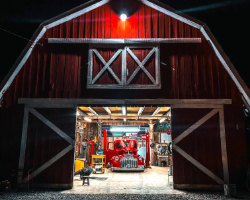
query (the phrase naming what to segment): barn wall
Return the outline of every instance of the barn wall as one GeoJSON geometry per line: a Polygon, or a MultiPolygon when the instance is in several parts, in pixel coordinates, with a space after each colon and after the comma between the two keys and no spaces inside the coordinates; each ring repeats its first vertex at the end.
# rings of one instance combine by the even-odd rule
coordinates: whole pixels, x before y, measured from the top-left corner
{"type": "MultiPolygon", "coordinates": [[[[222,98],[233,99],[233,103],[241,103],[239,91],[218,59],[210,46],[199,30],[176,20],[153,9],[145,5],[138,3],[137,7],[129,19],[123,23],[115,13],[116,11],[115,5],[109,3],[72,20],[47,30],[43,38],[39,41],[43,46],[37,45],[34,49],[31,55],[17,76],[4,96],[4,105],[7,107],[16,102],[18,98],[112,98],[163,98],[170,99],[174,98],[181,99],[215,99],[222,98]],[[56,44],[48,44],[47,39],[52,37],[57,38],[148,38],[169,38],[202,37],[202,44],[162,44],[160,49],[162,89],[157,90],[106,90],[86,89],[87,80],[88,52],[88,45],[56,44]]],[[[143,77],[141,69],[138,76],[143,77]]],[[[107,70],[102,77],[108,76],[107,70]]]]}
{"type": "MultiPolygon", "coordinates": [[[[69,143],[61,136],[34,115],[31,113],[29,113],[29,117],[27,135],[27,141],[25,153],[24,172],[24,178],[28,177],[28,172],[31,168],[34,172],[69,146],[69,143]]],[[[73,176],[74,154],[74,149],[72,149],[46,168],[33,179],[33,184],[39,184],[41,188],[45,184],[48,188],[50,184],[61,184],[67,185],[64,187],[71,188],[73,185],[73,176]]],[[[57,127],[73,140],[75,140],[75,127],[76,119],[74,116],[77,110],[73,108],[58,108],[36,108],[35,110],[57,127]]]]}
{"type": "Polygon", "coordinates": [[[247,161],[246,139],[244,120],[243,116],[242,105],[241,106],[231,105],[225,105],[224,109],[225,121],[226,140],[227,144],[228,161],[229,171],[229,179],[230,183],[235,184],[237,184],[238,188],[245,188],[246,186],[247,168],[248,159],[247,161]]]}
{"type": "MultiPolygon", "coordinates": [[[[122,23],[114,11],[114,5],[108,4],[100,7],[79,17],[48,30],[40,41],[43,45],[36,45],[31,55],[22,68],[4,95],[4,107],[9,109],[3,109],[0,122],[1,132],[1,158],[0,167],[7,172],[13,168],[17,168],[19,156],[21,132],[23,112],[23,107],[13,107],[17,102],[18,98],[66,98],[139,99],[155,99],[159,98],[170,99],[233,99],[233,106],[226,106],[225,115],[228,155],[229,163],[230,183],[237,183],[244,178],[246,170],[245,141],[242,107],[242,103],[238,89],[216,56],[211,47],[202,35],[199,30],[176,20],[144,5],[138,3],[138,8],[125,23],[122,23]],[[160,48],[162,89],[157,90],[106,90],[86,89],[87,79],[88,45],[54,44],[48,44],[47,39],[52,37],[57,38],[163,38],[202,37],[202,44],[163,44],[160,48]],[[11,147],[13,155],[7,157],[11,147]],[[240,129],[236,131],[236,120],[239,125],[240,129]]],[[[0,173],[0,177],[7,178],[7,173],[0,173]]]]}

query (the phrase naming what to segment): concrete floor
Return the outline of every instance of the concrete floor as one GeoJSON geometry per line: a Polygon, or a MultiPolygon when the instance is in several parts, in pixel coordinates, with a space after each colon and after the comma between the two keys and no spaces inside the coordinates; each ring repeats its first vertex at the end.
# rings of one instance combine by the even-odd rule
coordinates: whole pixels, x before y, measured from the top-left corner
{"type": "MultiPolygon", "coordinates": [[[[74,188],[70,190],[64,191],[61,193],[82,194],[114,194],[112,193],[121,194],[178,194],[182,194],[183,192],[172,189],[171,185],[168,182],[168,167],[152,167],[151,169],[147,169],[143,172],[111,172],[110,168],[106,170],[104,174],[91,174],[90,179],[90,186],[86,185],[82,186],[82,180],[80,180],[80,176],[75,176],[74,188]]],[[[172,178],[171,176],[169,182],[172,183],[172,178]]]]}

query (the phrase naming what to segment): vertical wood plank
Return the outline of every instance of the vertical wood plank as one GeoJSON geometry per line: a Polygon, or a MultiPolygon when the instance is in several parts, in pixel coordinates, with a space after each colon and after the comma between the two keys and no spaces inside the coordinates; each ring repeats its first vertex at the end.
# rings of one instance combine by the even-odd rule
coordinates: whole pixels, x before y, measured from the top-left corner
{"type": "Polygon", "coordinates": [[[111,10],[111,30],[110,28],[111,34],[111,38],[118,38],[118,18],[114,12],[114,11],[111,10]]]}
{"type": "Polygon", "coordinates": [[[105,32],[104,34],[106,39],[112,38],[111,37],[111,11],[109,5],[105,4],[107,5],[104,5],[105,9],[105,32]]]}
{"type": "Polygon", "coordinates": [[[151,38],[152,36],[152,22],[151,24],[152,18],[152,9],[150,8],[151,7],[145,6],[144,10],[145,8],[145,31],[146,35],[145,33],[145,38],[151,38]]]}
{"type": "Polygon", "coordinates": [[[163,13],[161,12],[159,12],[159,38],[164,38],[165,32],[165,28],[164,25],[165,27],[165,22],[164,18],[165,18],[163,13]]]}
{"type": "Polygon", "coordinates": [[[223,166],[223,170],[224,182],[225,184],[229,184],[229,180],[228,163],[226,141],[225,125],[224,118],[224,109],[219,109],[220,128],[220,132],[221,146],[222,162],[223,166]]]}
{"type": "Polygon", "coordinates": [[[130,19],[131,27],[131,38],[138,38],[139,30],[139,15],[138,11],[139,13],[138,9],[131,17],[130,19]]]}
{"type": "MultiPolygon", "coordinates": [[[[26,148],[27,136],[28,122],[29,116],[29,112],[27,108],[27,106],[25,106],[24,111],[23,123],[22,134],[20,150],[19,164],[18,167],[19,170],[23,170],[24,169],[25,155],[26,148]]],[[[17,183],[20,184],[22,183],[23,173],[24,172],[20,171],[18,173],[17,183]]]]}
{"type": "Polygon", "coordinates": [[[145,38],[145,21],[144,10],[144,6],[140,6],[139,9],[139,38],[145,38]]]}
{"type": "Polygon", "coordinates": [[[82,15],[78,17],[79,21],[78,22],[78,38],[84,38],[85,36],[85,22],[86,24],[85,18],[86,14],[82,15]]]}
{"type": "Polygon", "coordinates": [[[153,32],[152,37],[154,38],[158,38],[159,36],[159,29],[158,22],[159,24],[158,13],[160,12],[156,11],[158,10],[152,9],[152,15],[151,13],[152,17],[152,34],[153,32]]]}
{"type": "Polygon", "coordinates": [[[91,38],[91,32],[92,28],[91,25],[92,15],[91,10],[89,13],[88,11],[85,15],[85,38],[91,38]]]}

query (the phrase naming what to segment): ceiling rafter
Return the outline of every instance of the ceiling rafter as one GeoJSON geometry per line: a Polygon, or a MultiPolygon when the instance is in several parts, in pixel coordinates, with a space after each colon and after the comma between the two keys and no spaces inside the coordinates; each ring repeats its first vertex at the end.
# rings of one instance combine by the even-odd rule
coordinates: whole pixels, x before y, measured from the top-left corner
{"type": "Polygon", "coordinates": [[[126,116],[127,114],[127,107],[122,107],[122,115],[126,116]]]}
{"type": "Polygon", "coordinates": [[[93,114],[98,116],[98,113],[91,107],[87,107],[88,110],[93,114]]]}
{"type": "Polygon", "coordinates": [[[154,116],[160,112],[160,110],[164,107],[157,107],[153,113],[152,116],[154,116]]]}
{"type": "Polygon", "coordinates": [[[86,115],[87,117],[87,113],[82,110],[79,108],[78,107],[78,111],[81,113],[79,114],[85,116],[86,115]]]}
{"type": "Polygon", "coordinates": [[[145,108],[146,107],[140,107],[137,115],[140,116],[143,112],[145,108]]]}
{"type": "Polygon", "coordinates": [[[112,115],[112,113],[110,109],[108,108],[110,107],[103,107],[106,112],[110,115],[112,115]]]}

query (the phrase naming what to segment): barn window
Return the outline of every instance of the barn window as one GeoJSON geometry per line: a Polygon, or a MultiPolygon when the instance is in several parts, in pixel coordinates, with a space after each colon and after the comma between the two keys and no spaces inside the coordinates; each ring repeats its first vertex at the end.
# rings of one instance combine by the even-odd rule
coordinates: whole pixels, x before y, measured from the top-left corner
{"type": "Polygon", "coordinates": [[[160,78],[159,55],[159,46],[140,46],[110,45],[106,46],[90,45],[88,59],[88,81],[87,88],[104,89],[161,89],[160,78]]]}

